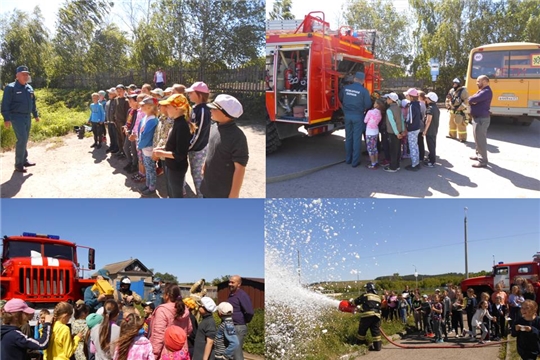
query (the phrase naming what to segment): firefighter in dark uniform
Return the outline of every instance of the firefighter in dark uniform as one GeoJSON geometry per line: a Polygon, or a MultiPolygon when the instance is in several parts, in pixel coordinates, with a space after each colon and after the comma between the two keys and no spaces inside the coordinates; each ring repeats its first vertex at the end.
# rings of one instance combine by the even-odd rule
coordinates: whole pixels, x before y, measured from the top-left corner
{"type": "Polygon", "coordinates": [[[380,351],[382,347],[380,328],[381,323],[380,318],[381,298],[377,294],[375,286],[372,282],[368,282],[364,287],[366,288],[366,293],[351,301],[355,305],[356,305],[360,314],[360,322],[358,332],[358,344],[362,345],[367,345],[366,336],[368,328],[369,330],[370,328],[373,341],[373,343],[369,348],[370,351],[380,351]]]}
{"type": "Polygon", "coordinates": [[[39,115],[36,106],[34,91],[32,87],[27,83],[30,77],[28,67],[24,66],[18,66],[16,72],[16,81],[5,86],[1,107],[1,112],[4,119],[4,124],[7,129],[12,125],[17,139],[15,151],[15,171],[23,173],[27,171],[25,167],[36,165],[28,160],[27,145],[31,127],[31,114],[37,122],[39,119],[39,115]]]}

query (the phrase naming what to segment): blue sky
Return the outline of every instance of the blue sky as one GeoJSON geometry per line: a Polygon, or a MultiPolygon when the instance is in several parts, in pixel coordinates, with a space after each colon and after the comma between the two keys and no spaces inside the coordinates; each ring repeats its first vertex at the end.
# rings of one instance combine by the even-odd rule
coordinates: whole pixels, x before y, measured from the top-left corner
{"type": "MultiPolygon", "coordinates": [[[[181,282],[194,282],[202,277],[210,281],[218,276],[238,274],[245,277],[264,277],[263,222],[263,200],[185,200],[181,201],[157,199],[95,200],[79,200],[1,199],[1,235],[20,235],[24,232],[32,232],[59,235],[61,239],[96,248],[96,267],[136,257],[146,266],[162,273],[166,272],[176,275],[181,282]]],[[[79,261],[86,266],[87,251],[79,261]]]]}
{"type": "Polygon", "coordinates": [[[468,207],[468,256],[469,272],[492,269],[493,260],[510,262],[531,260],[533,255],[540,250],[540,200],[482,200],[380,199],[287,199],[267,201],[265,215],[266,246],[279,251],[282,263],[296,268],[299,249],[301,260],[301,274],[303,283],[327,280],[346,280],[369,279],[395,273],[402,275],[413,274],[416,268],[420,274],[437,274],[449,272],[465,272],[464,247],[464,207],[468,207]]]}

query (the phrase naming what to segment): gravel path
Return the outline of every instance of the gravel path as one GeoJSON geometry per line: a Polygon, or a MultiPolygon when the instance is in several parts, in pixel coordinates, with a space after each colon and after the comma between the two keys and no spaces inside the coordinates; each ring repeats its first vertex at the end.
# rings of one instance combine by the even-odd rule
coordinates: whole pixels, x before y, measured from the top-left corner
{"type": "MultiPolygon", "coordinates": [[[[106,146],[99,149],[89,148],[93,141],[92,137],[78,139],[75,133],[29,146],[29,160],[38,164],[29,168],[27,173],[13,172],[14,150],[3,152],[0,157],[1,167],[1,198],[137,198],[141,196],[137,189],[140,185],[131,180],[131,175],[122,169],[128,162],[106,153],[106,146]]],[[[265,127],[264,122],[238,123],[247,136],[250,156],[242,188],[240,194],[241,198],[265,198],[265,127]]],[[[158,180],[157,193],[156,197],[166,197],[165,176],[159,176],[158,180]]],[[[194,197],[192,180],[188,168],[187,181],[189,186],[188,197],[194,197]]]]}

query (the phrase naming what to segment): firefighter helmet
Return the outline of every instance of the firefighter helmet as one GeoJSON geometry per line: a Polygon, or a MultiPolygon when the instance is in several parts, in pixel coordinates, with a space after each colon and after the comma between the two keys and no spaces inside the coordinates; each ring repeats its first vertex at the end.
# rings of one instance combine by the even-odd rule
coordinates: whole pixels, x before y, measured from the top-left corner
{"type": "Polygon", "coordinates": [[[454,83],[460,84],[460,79],[458,78],[454,78],[453,80],[453,84],[454,83]]]}
{"type": "Polygon", "coordinates": [[[373,282],[369,282],[367,283],[366,283],[364,287],[365,287],[367,292],[370,293],[377,294],[376,287],[375,289],[375,284],[373,282]]]}
{"type": "Polygon", "coordinates": [[[129,277],[125,276],[123,277],[122,278],[120,282],[121,284],[125,284],[130,285],[131,283],[131,281],[129,277]]]}

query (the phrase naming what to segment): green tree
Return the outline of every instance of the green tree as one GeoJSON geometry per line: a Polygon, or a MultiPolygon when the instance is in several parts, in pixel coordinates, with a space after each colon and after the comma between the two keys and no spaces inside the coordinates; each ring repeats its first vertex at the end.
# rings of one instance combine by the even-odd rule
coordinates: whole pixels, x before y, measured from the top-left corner
{"type": "Polygon", "coordinates": [[[401,66],[401,68],[396,68],[388,66],[382,66],[381,71],[382,77],[396,77],[403,76],[407,67],[412,60],[410,53],[410,43],[407,30],[409,19],[405,14],[398,13],[390,0],[354,0],[347,3],[344,13],[344,19],[346,24],[354,29],[375,29],[377,33],[375,44],[375,57],[389,62],[401,66]]]}
{"type": "Polygon", "coordinates": [[[216,286],[221,283],[225,281],[228,281],[230,277],[230,275],[224,275],[220,277],[218,277],[212,280],[211,284],[212,286],[216,286]]]}
{"type": "Polygon", "coordinates": [[[153,276],[154,278],[154,279],[158,277],[164,282],[174,283],[178,284],[178,281],[177,276],[170,274],[166,272],[166,273],[155,272],[153,276]]]}
{"type": "Polygon", "coordinates": [[[273,6],[273,10],[269,14],[270,20],[291,20],[295,18],[291,11],[292,5],[292,0],[275,0],[273,6]]]}
{"type": "Polygon", "coordinates": [[[124,71],[128,60],[127,53],[130,42],[126,37],[125,33],[120,30],[116,24],[111,24],[102,29],[98,29],[90,46],[87,55],[88,67],[89,73],[113,73],[117,71],[124,71]]]}
{"type": "Polygon", "coordinates": [[[0,49],[0,57],[2,61],[2,71],[1,82],[4,84],[14,81],[17,66],[22,65],[27,65],[31,72],[34,86],[44,86],[47,76],[46,65],[51,53],[50,42],[47,31],[43,25],[44,21],[41,11],[39,7],[35,7],[32,13],[29,14],[17,9],[12,12],[7,18],[3,20],[0,29],[1,38],[0,49]]]}

